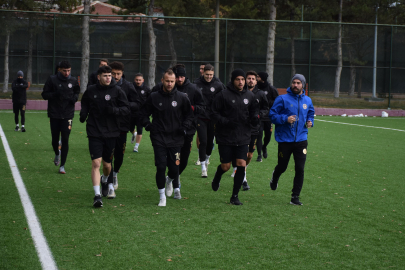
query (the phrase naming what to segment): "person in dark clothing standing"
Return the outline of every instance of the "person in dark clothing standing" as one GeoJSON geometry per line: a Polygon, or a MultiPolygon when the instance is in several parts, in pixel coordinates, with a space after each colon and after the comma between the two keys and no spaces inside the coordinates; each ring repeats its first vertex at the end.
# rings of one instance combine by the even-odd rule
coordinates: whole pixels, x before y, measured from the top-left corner
{"type": "MultiPolygon", "coordinates": [[[[127,117],[130,113],[130,107],[126,96],[123,90],[116,84],[115,80],[112,80],[111,69],[109,66],[103,66],[98,69],[98,83],[89,87],[84,93],[81,101],[80,122],[84,123],[87,118],[86,129],[89,144],[89,148],[92,164],[91,176],[95,195],[93,205],[95,207],[102,207],[103,203],[100,193],[100,182],[107,183],[111,170],[111,163],[114,153],[116,143],[116,139],[120,134],[120,121],[117,119],[127,117]],[[101,163],[103,163],[103,174],[100,178],[100,171],[101,163]]],[[[114,191],[112,184],[108,187],[114,191]]],[[[113,198],[114,196],[107,198],[113,198]]]]}
{"type": "Polygon", "coordinates": [[[166,195],[170,197],[173,193],[174,187],[174,199],[181,199],[181,197],[178,180],[181,148],[184,144],[184,138],[187,131],[191,127],[193,118],[192,109],[190,102],[186,95],[178,91],[175,86],[175,73],[169,68],[163,75],[161,88],[157,91],[151,93],[141,110],[141,122],[147,131],[150,131],[150,137],[154,150],[156,171],[156,183],[159,191],[160,199],[158,206],[166,206],[166,195]],[[168,176],[165,178],[166,168],[168,166],[168,176]],[[148,119],[152,114],[152,122],[148,119]]]}
{"type": "Polygon", "coordinates": [[[12,92],[13,90],[12,96],[13,110],[15,117],[15,122],[16,126],[15,131],[19,131],[19,115],[21,112],[21,132],[26,132],[25,125],[25,120],[26,102],[27,98],[26,93],[28,86],[28,82],[23,79],[24,75],[22,71],[18,71],[17,74],[17,79],[13,81],[12,86],[12,92]]]}
{"type": "MultiPolygon", "coordinates": [[[[139,113],[137,112],[131,112],[131,119],[130,130],[132,134],[132,138],[131,141],[132,145],[135,141],[135,145],[133,151],[133,152],[137,152],[139,151],[139,147],[142,137],[143,130],[143,126],[141,125],[140,120],[139,113]]],[[[148,86],[145,85],[144,80],[143,74],[139,73],[138,72],[135,76],[133,85],[134,85],[136,92],[137,90],[139,101],[140,99],[140,107],[144,104],[151,93],[151,91],[148,86]]]]}
{"type": "Polygon", "coordinates": [[[236,205],[242,205],[238,198],[238,194],[244,178],[248,150],[248,146],[251,140],[251,125],[258,125],[259,119],[258,103],[253,93],[245,88],[246,75],[242,69],[237,69],[232,72],[231,81],[227,84],[227,88],[219,93],[214,99],[212,106],[212,119],[215,124],[215,135],[221,163],[217,168],[212,184],[212,188],[215,192],[219,189],[221,177],[225,172],[229,170],[233,159],[236,159],[237,170],[234,177],[234,183],[232,195],[230,199],[230,203],[236,205]]]}
{"type": "Polygon", "coordinates": [[[64,168],[68,153],[69,147],[69,138],[72,127],[72,121],[74,116],[75,104],[78,99],[80,91],[80,87],[76,78],[71,76],[71,64],[67,61],[62,61],[59,66],[59,72],[55,75],[51,75],[47,80],[44,86],[42,96],[44,100],[48,100],[48,116],[50,119],[50,125],[52,137],[52,146],[55,153],[54,163],[57,167],[60,164],[59,173],[64,174],[66,173],[64,168]],[[62,146],[60,151],[59,149],[59,137],[61,137],[61,142],[62,146]]]}
{"type": "MultiPolygon", "coordinates": [[[[119,122],[120,131],[120,135],[116,139],[114,154],[114,166],[112,167],[109,179],[107,183],[102,182],[102,195],[107,197],[111,199],[115,198],[115,190],[118,189],[118,179],[117,175],[123,163],[124,154],[126,148],[127,134],[130,129],[130,125],[131,117],[120,117],[116,120],[119,122]],[[111,189],[111,183],[114,186],[111,189]]],[[[130,108],[131,114],[137,112],[140,107],[140,103],[137,92],[135,90],[134,85],[123,78],[124,71],[124,67],[123,63],[115,61],[115,62],[110,63],[112,77],[116,80],[116,85],[120,87],[126,95],[130,108]]]]}
{"type": "Polygon", "coordinates": [[[199,160],[201,164],[201,176],[206,179],[208,175],[208,167],[209,159],[211,155],[213,147],[214,131],[214,124],[211,120],[211,105],[216,95],[222,91],[226,87],[218,80],[214,80],[214,67],[208,63],[204,68],[204,75],[194,82],[202,92],[206,108],[203,113],[198,114],[197,125],[197,130],[200,143],[199,148],[199,160]]]}
{"type": "Polygon", "coordinates": [[[303,184],[304,178],[304,169],[306,160],[308,141],[307,143],[308,129],[312,127],[314,122],[314,117],[315,111],[311,99],[305,95],[304,89],[306,80],[304,76],[300,74],[295,74],[291,81],[291,85],[287,90],[287,94],[277,97],[269,114],[271,120],[275,125],[275,138],[278,143],[278,163],[273,172],[269,187],[273,190],[277,189],[280,176],[286,171],[292,153],[295,163],[295,174],[291,200],[290,203],[294,205],[303,205],[299,199],[303,184]]]}
{"type": "MultiPolygon", "coordinates": [[[[95,72],[94,72],[90,74],[88,82],[87,87],[91,85],[96,85],[98,81],[98,77],[97,77],[98,75],[96,70],[95,72]]],[[[99,67],[106,66],[107,66],[109,61],[107,60],[109,59],[100,59],[99,63],[99,67]]]]}
{"type": "Polygon", "coordinates": [[[205,105],[203,97],[201,92],[199,88],[189,80],[186,76],[186,70],[184,64],[177,64],[173,69],[176,76],[176,86],[177,90],[185,94],[189,98],[193,112],[193,123],[187,131],[184,137],[184,143],[181,148],[180,155],[181,159],[179,169],[179,177],[184,170],[187,166],[189,157],[191,151],[193,139],[196,131],[197,119],[197,115],[204,113],[205,109],[205,105]]]}
{"type": "MultiPolygon", "coordinates": [[[[258,154],[257,161],[262,163],[262,150],[263,152],[263,158],[267,158],[268,154],[267,151],[267,147],[270,142],[272,133],[272,124],[270,119],[267,114],[261,119],[261,126],[257,140],[257,148],[258,154]],[[263,131],[264,133],[264,140],[263,137],[263,131]]],[[[265,72],[258,72],[258,88],[263,91],[266,95],[269,105],[269,109],[271,108],[277,96],[279,95],[276,88],[268,83],[267,79],[269,75],[265,72]]]]}

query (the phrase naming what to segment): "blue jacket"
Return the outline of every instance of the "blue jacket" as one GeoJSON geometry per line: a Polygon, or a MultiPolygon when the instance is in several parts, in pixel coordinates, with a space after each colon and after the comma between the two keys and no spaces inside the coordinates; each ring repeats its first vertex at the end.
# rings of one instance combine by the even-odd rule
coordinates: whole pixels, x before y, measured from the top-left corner
{"type": "Polygon", "coordinates": [[[289,87],[287,90],[287,94],[278,96],[275,101],[269,113],[270,120],[275,124],[275,138],[277,142],[298,142],[307,140],[308,129],[306,125],[306,121],[311,121],[314,126],[314,115],[315,111],[311,99],[304,93],[300,95],[294,94],[289,87]],[[293,124],[288,123],[288,117],[292,115],[297,115],[297,121],[293,124]]]}

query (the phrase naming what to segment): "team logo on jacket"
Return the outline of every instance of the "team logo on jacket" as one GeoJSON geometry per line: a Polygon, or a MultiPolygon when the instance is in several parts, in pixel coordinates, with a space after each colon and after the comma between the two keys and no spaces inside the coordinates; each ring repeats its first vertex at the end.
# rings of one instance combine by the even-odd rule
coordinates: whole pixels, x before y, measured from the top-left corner
{"type": "Polygon", "coordinates": [[[162,106],[162,103],[159,103],[159,106],[162,106]]]}
{"type": "Polygon", "coordinates": [[[144,90],[141,90],[141,94],[144,94],[145,93],[144,90]]]}
{"type": "Polygon", "coordinates": [[[111,96],[107,94],[106,96],[105,94],[105,100],[109,101],[111,98],[111,96]]]}
{"type": "Polygon", "coordinates": [[[303,104],[303,109],[307,109],[307,104],[303,104]]]}
{"type": "Polygon", "coordinates": [[[173,101],[172,104],[173,107],[176,107],[177,106],[177,102],[175,101],[173,101]]]}
{"type": "Polygon", "coordinates": [[[268,91],[264,91],[264,92],[267,96],[268,92],[268,91]]]}
{"type": "Polygon", "coordinates": [[[248,99],[244,99],[243,101],[246,105],[247,104],[249,103],[248,99]]]}
{"type": "Polygon", "coordinates": [[[72,88],[72,84],[70,82],[68,85],[68,88],[72,88]]]}
{"type": "Polygon", "coordinates": [[[216,88],[212,87],[210,89],[211,92],[214,92],[216,90],[214,89],[216,88]]]}
{"type": "Polygon", "coordinates": [[[232,103],[235,103],[235,100],[232,100],[232,103]]]}

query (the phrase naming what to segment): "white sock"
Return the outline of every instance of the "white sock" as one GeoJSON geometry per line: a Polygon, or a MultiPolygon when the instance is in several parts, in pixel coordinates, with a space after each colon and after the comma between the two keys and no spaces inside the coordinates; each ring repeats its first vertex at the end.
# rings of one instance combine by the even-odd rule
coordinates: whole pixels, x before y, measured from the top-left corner
{"type": "Polygon", "coordinates": [[[93,186],[93,187],[95,194],[96,195],[100,195],[100,186],[93,186]]]}
{"type": "Polygon", "coordinates": [[[179,191],[180,191],[180,188],[174,188],[174,192],[179,191]]]}
{"type": "Polygon", "coordinates": [[[206,155],[206,163],[208,163],[210,156],[211,155],[206,155]]]}
{"type": "Polygon", "coordinates": [[[201,162],[201,167],[202,171],[205,170],[206,170],[206,162],[201,162]]]}
{"type": "Polygon", "coordinates": [[[233,171],[236,172],[237,168],[238,167],[233,167],[233,171]]]}
{"type": "Polygon", "coordinates": [[[102,175],[102,177],[101,181],[104,183],[106,183],[108,181],[108,177],[110,176],[106,175],[108,176],[102,175]]]}
{"type": "Polygon", "coordinates": [[[114,189],[113,184],[111,183],[108,184],[109,190],[111,189],[114,189]]]}
{"type": "Polygon", "coordinates": [[[21,126],[24,127],[24,125],[21,126]]]}
{"type": "Polygon", "coordinates": [[[119,172],[113,172],[113,177],[116,177],[118,173],[119,172]]]}
{"type": "Polygon", "coordinates": [[[162,199],[166,198],[165,193],[165,188],[161,189],[158,189],[160,197],[160,199],[162,199]]]}
{"type": "Polygon", "coordinates": [[[19,124],[16,124],[17,127],[19,127],[19,124]]]}
{"type": "Polygon", "coordinates": [[[136,142],[135,147],[139,147],[139,143],[137,143],[136,142]]]}

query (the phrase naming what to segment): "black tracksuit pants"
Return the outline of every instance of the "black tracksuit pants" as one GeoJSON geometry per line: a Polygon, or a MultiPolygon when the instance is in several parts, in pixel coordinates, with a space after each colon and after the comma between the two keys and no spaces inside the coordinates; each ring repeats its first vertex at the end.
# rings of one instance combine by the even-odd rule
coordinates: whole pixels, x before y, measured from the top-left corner
{"type": "Polygon", "coordinates": [[[166,166],[168,169],[168,174],[167,174],[169,178],[174,179],[173,184],[173,188],[178,188],[179,186],[178,179],[179,173],[180,155],[180,151],[181,147],[170,147],[158,146],[154,145],[153,147],[155,156],[155,165],[157,169],[156,176],[156,183],[159,190],[165,188],[166,178],[166,166]]]}
{"type": "Polygon", "coordinates": [[[21,125],[25,125],[25,112],[26,106],[25,104],[13,103],[13,111],[15,115],[15,123],[16,125],[19,124],[19,114],[21,114],[21,125]]]}
{"type": "Polygon", "coordinates": [[[179,171],[179,175],[182,173],[187,166],[189,157],[191,150],[194,134],[186,134],[184,139],[184,143],[181,149],[180,154],[181,162],[180,160],[179,171]]]}
{"type": "Polygon", "coordinates": [[[292,196],[299,196],[303,185],[304,177],[304,169],[306,160],[308,141],[300,141],[302,142],[280,143],[278,145],[278,163],[275,168],[273,175],[273,179],[278,180],[282,173],[286,171],[292,153],[295,163],[295,174],[293,187],[292,192],[292,196]]]}
{"type": "Polygon", "coordinates": [[[271,139],[272,132],[271,131],[271,122],[269,121],[262,121],[257,139],[257,143],[256,143],[258,155],[262,155],[262,150],[263,146],[265,149],[269,143],[271,139]],[[263,131],[264,133],[264,141],[263,138],[263,131]]]}
{"type": "Polygon", "coordinates": [[[61,149],[61,161],[60,166],[64,166],[65,165],[69,149],[69,138],[72,126],[72,119],[62,119],[50,118],[50,124],[52,139],[52,145],[55,155],[59,155],[59,137],[60,139],[62,144],[61,149]]]}
{"type": "Polygon", "coordinates": [[[211,156],[213,146],[214,132],[214,124],[212,121],[208,120],[198,119],[197,122],[197,130],[200,143],[199,148],[199,157],[201,162],[205,161],[207,155],[211,156]]]}
{"type": "Polygon", "coordinates": [[[119,170],[123,163],[124,155],[126,147],[127,137],[127,133],[129,132],[121,132],[119,136],[119,137],[116,138],[113,161],[113,162],[110,163],[113,164],[108,180],[108,183],[113,183],[113,171],[115,172],[119,172],[119,170]]]}

